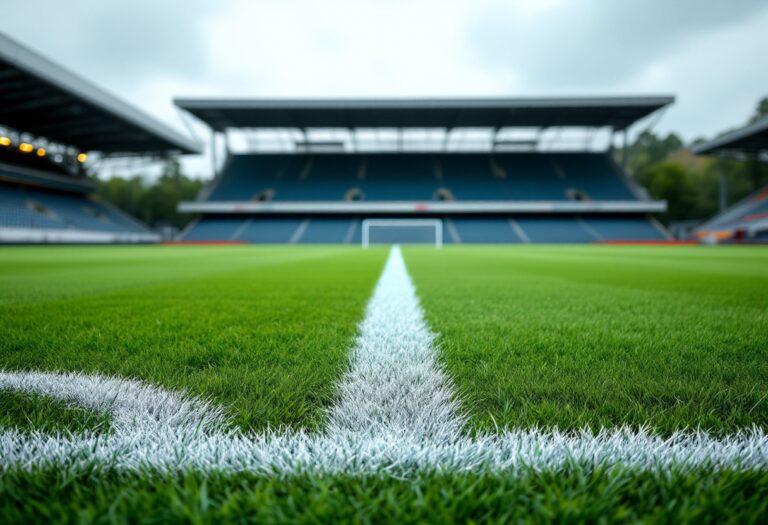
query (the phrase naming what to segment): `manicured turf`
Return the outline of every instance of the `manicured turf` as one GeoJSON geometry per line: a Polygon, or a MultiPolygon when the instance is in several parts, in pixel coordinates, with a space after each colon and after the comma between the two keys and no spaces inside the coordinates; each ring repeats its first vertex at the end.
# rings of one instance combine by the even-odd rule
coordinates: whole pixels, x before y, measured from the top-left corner
{"type": "MultiPolygon", "coordinates": [[[[742,248],[524,247],[405,248],[405,257],[433,330],[440,333],[441,356],[470,414],[470,429],[490,431],[505,426],[572,428],[648,424],[661,433],[698,425],[724,434],[753,424],[768,430],[768,250],[742,248]]],[[[280,425],[322,431],[325,409],[335,398],[334,384],[345,368],[355,329],[385,260],[385,249],[242,246],[238,247],[0,248],[0,369],[80,370],[134,377],[208,397],[225,406],[237,426],[256,431],[280,425]]],[[[691,472],[639,472],[618,466],[610,471],[573,465],[556,471],[522,471],[512,475],[425,473],[418,479],[306,475],[294,477],[189,472],[177,475],[130,472],[7,471],[0,474],[0,523],[61,522],[193,522],[394,522],[494,521],[499,522],[768,522],[768,474],[699,468],[691,472]]],[[[49,432],[108,431],[109,418],[44,398],[0,392],[0,426],[49,432]]]]}
{"type": "Polygon", "coordinates": [[[333,387],[347,363],[348,350],[365,305],[381,270],[387,251],[330,247],[301,250],[283,247],[259,248],[244,246],[212,249],[187,247],[0,248],[0,334],[0,368],[85,371],[139,378],[167,387],[185,389],[226,406],[234,422],[246,430],[285,426],[316,429],[324,422],[323,411],[335,394],[333,387]]]}
{"type": "Polygon", "coordinates": [[[472,428],[492,431],[498,427],[557,427],[565,429],[647,425],[663,434],[693,426],[717,432],[730,432],[753,425],[768,429],[768,249],[740,247],[673,247],[543,246],[518,248],[474,247],[447,248],[440,254],[425,248],[407,248],[404,253],[432,328],[439,333],[443,359],[470,411],[472,428]]]}
{"type": "Polygon", "coordinates": [[[362,478],[302,476],[289,479],[260,477],[244,474],[229,476],[211,475],[153,476],[73,476],[60,472],[45,472],[28,475],[8,474],[0,478],[0,523],[68,522],[89,523],[285,523],[596,523],[763,523],[768,512],[768,478],[763,474],[702,471],[690,474],[641,474],[623,470],[587,472],[577,469],[554,472],[528,472],[514,478],[467,474],[453,475],[428,474],[418,480],[400,480],[389,477],[366,477],[362,478]]]}
{"type": "Polygon", "coordinates": [[[110,414],[104,414],[81,407],[73,406],[62,401],[24,392],[0,391],[0,428],[13,428],[23,431],[64,432],[78,433],[87,431],[96,432],[109,432],[111,424],[110,414]]]}

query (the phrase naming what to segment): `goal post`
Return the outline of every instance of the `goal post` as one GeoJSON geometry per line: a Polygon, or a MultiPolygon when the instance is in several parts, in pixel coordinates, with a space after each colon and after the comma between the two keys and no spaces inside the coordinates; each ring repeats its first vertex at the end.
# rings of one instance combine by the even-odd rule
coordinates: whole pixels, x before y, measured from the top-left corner
{"type": "Polygon", "coordinates": [[[436,248],[441,248],[443,244],[443,223],[441,219],[363,219],[362,224],[362,245],[364,249],[374,244],[434,244],[436,248]]]}

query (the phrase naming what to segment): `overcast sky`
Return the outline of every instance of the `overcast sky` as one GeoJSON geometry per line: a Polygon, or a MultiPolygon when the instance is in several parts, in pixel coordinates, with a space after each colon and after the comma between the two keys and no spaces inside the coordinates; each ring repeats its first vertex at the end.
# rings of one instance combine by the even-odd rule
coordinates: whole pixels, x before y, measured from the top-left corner
{"type": "Polygon", "coordinates": [[[274,0],[178,0],[40,0],[30,3],[3,0],[0,30],[161,119],[182,129],[171,99],[175,96],[317,97],[324,96],[509,96],[675,94],[678,102],[656,124],[657,131],[677,131],[687,139],[710,135],[745,122],[760,97],[768,94],[768,0],[358,0],[274,0]]]}

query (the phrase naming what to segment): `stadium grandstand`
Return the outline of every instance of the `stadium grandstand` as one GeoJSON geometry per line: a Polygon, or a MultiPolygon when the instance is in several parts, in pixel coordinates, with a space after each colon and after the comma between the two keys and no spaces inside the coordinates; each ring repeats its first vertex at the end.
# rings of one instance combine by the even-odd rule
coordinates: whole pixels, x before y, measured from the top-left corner
{"type": "MultiPolygon", "coordinates": [[[[724,200],[726,194],[725,187],[725,173],[721,173],[721,212],[717,215],[694,230],[694,235],[697,240],[704,242],[733,242],[768,243],[768,186],[763,187],[739,202],[725,209],[724,200]]],[[[712,140],[695,146],[692,152],[702,155],[713,155],[723,158],[754,158],[768,162],[768,117],[764,117],[746,126],[724,134],[712,140]]]]}
{"type": "Polygon", "coordinates": [[[0,243],[109,243],[156,242],[160,238],[140,222],[109,205],[94,198],[95,185],[87,177],[86,168],[95,158],[104,159],[127,156],[160,157],[171,154],[200,152],[197,145],[175,131],[4,35],[0,34],[0,243]]]}
{"type": "Polygon", "coordinates": [[[431,242],[439,225],[446,243],[556,243],[626,241],[652,242],[668,240],[668,233],[651,216],[666,209],[666,202],[650,200],[645,190],[637,185],[614,158],[614,144],[623,134],[625,158],[627,128],[673,102],[673,97],[545,98],[541,99],[239,100],[176,99],[176,105],[211,127],[212,151],[224,150],[226,154],[218,164],[214,155],[215,179],[194,202],[180,203],[180,211],[199,214],[199,218],[180,234],[183,242],[223,241],[261,243],[360,243],[365,235],[366,221],[386,218],[385,227],[370,232],[372,242],[431,242]]]}

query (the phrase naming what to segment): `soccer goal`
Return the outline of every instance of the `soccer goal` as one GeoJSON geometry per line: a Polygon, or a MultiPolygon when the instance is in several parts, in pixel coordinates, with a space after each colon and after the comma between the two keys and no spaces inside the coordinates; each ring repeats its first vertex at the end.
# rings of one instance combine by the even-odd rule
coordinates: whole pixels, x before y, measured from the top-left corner
{"type": "Polygon", "coordinates": [[[363,249],[375,244],[434,244],[436,248],[441,248],[443,244],[443,224],[441,219],[363,219],[362,224],[362,243],[363,249]]]}

